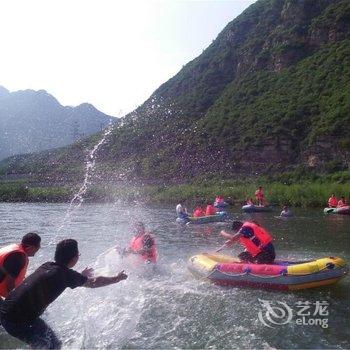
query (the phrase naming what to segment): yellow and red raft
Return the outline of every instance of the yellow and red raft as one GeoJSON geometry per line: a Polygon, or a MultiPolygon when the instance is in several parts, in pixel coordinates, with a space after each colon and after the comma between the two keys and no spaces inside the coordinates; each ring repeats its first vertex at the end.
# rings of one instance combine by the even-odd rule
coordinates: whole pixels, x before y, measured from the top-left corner
{"type": "Polygon", "coordinates": [[[344,260],[338,257],[328,257],[306,262],[277,261],[272,264],[257,264],[240,262],[239,259],[219,254],[208,254],[204,253],[193,256],[189,259],[188,266],[189,270],[196,275],[220,285],[228,285],[240,287],[249,287],[265,289],[284,290],[296,290],[319,287],[335,283],[347,275],[349,270],[344,260]]]}

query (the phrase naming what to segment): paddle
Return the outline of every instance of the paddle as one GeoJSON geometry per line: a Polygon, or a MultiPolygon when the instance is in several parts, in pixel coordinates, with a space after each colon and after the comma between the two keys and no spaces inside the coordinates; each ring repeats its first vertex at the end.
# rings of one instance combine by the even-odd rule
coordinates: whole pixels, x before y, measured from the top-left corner
{"type": "MultiPolygon", "coordinates": [[[[226,240],[225,244],[220,247],[216,250],[215,251],[216,253],[221,251],[222,250],[226,247],[227,247],[227,242],[226,240]]],[[[232,240],[240,235],[240,232],[238,232],[232,236],[230,235],[229,241],[230,240],[232,240]]],[[[225,231],[225,236],[228,235],[225,231]]]]}
{"type": "Polygon", "coordinates": [[[216,253],[221,251],[222,250],[227,246],[226,243],[225,244],[221,246],[221,247],[214,251],[216,252],[216,253]]]}

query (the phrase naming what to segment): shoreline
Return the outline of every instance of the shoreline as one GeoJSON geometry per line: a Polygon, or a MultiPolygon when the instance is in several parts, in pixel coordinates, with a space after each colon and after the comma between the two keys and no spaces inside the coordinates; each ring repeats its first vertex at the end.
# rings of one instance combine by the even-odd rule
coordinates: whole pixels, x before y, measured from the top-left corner
{"type": "MultiPolygon", "coordinates": [[[[249,182],[244,183],[231,180],[217,182],[213,181],[195,184],[189,183],[174,185],[139,185],[135,186],[129,185],[120,186],[120,185],[103,184],[91,185],[83,196],[85,203],[112,203],[119,200],[129,203],[140,202],[146,204],[165,204],[174,205],[182,203],[188,206],[203,205],[209,202],[213,202],[217,194],[224,195],[225,201],[232,205],[238,206],[245,204],[246,197],[254,197],[254,192],[258,185],[263,186],[267,202],[272,205],[279,206],[288,205],[294,207],[305,207],[322,208],[327,207],[327,201],[331,193],[335,193],[336,197],[343,196],[349,201],[350,193],[350,183],[321,183],[308,181],[292,184],[285,184],[278,182],[265,183],[249,182]]],[[[54,186],[32,186],[24,181],[0,182],[0,202],[66,203],[70,202],[79,189],[78,185],[54,186]]]]}

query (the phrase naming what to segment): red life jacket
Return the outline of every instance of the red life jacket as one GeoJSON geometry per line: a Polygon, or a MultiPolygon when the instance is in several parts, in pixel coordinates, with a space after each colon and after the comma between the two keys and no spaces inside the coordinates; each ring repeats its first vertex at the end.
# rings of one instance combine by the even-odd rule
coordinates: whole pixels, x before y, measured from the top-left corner
{"type": "Polygon", "coordinates": [[[262,248],[273,240],[270,234],[265,230],[261,227],[251,222],[245,222],[242,227],[241,229],[245,227],[249,227],[253,230],[254,234],[251,238],[246,238],[241,235],[239,239],[240,244],[244,246],[249,253],[254,257],[263,250],[262,249],[262,248]],[[256,239],[261,243],[258,244],[255,243],[256,239]]]}
{"type": "Polygon", "coordinates": [[[205,215],[207,216],[214,215],[216,214],[216,210],[213,205],[207,205],[205,215]]]}
{"type": "MultiPolygon", "coordinates": [[[[133,252],[137,253],[143,249],[144,247],[144,239],[148,236],[149,236],[153,239],[150,234],[146,232],[147,233],[141,234],[143,235],[133,237],[129,247],[133,252]]],[[[149,251],[144,253],[140,255],[144,261],[148,261],[155,262],[157,261],[157,251],[155,241],[154,243],[149,251]]]]}
{"type": "Polygon", "coordinates": [[[328,206],[331,207],[337,207],[338,202],[336,197],[330,197],[328,201],[328,206]]]}
{"type": "MultiPolygon", "coordinates": [[[[0,249],[0,267],[3,271],[3,265],[6,258],[12,253],[17,253],[19,252],[24,254],[25,256],[25,263],[22,269],[19,274],[15,279],[15,287],[16,287],[24,280],[28,265],[29,261],[28,257],[21,244],[11,244],[0,249]]],[[[6,276],[5,279],[1,282],[0,283],[0,296],[6,298],[8,294],[7,284],[6,281],[6,276]]]]}

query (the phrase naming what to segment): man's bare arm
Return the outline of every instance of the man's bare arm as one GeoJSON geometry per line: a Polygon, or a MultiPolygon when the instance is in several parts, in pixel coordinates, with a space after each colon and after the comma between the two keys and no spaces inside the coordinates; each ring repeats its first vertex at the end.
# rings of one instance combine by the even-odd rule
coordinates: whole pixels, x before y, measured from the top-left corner
{"type": "Polygon", "coordinates": [[[105,286],[112,284],[117,283],[127,278],[127,276],[124,271],[121,271],[117,276],[107,277],[102,276],[94,277],[95,278],[88,277],[88,278],[87,282],[82,286],[89,288],[97,288],[105,286]]]}

